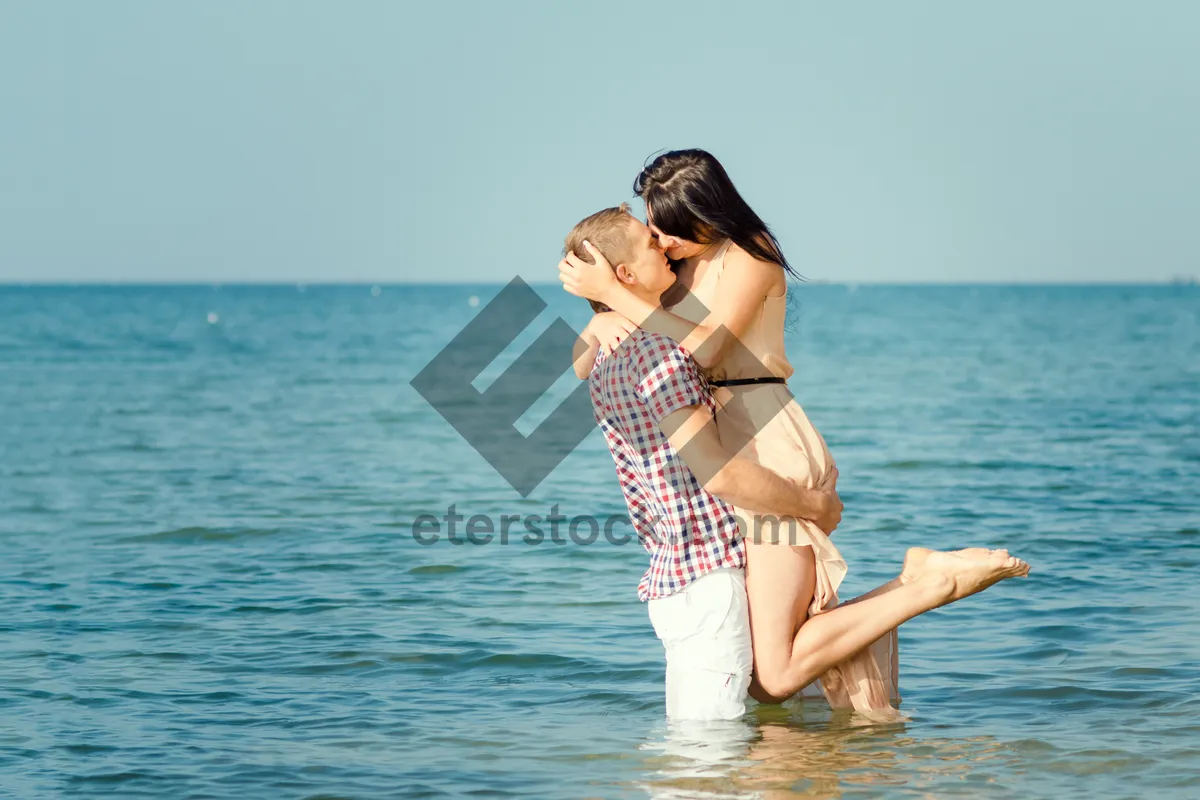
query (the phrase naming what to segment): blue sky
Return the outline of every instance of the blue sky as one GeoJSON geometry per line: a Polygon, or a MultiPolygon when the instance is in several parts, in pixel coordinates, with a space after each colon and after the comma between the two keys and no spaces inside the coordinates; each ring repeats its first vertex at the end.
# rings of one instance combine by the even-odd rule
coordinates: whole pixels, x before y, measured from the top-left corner
{"type": "Polygon", "coordinates": [[[858,3],[546,2],[0,2],[0,281],[460,281],[553,280],[562,237],[577,218],[629,198],[632,179],[647,157],[664,148],[705,147],[722,159],[744,195],[778,233],[791,260],[807,277],[833,281],[1155,281],[1200,272],[1200,47],[1200,4],[1181,2],[858,3]]]}

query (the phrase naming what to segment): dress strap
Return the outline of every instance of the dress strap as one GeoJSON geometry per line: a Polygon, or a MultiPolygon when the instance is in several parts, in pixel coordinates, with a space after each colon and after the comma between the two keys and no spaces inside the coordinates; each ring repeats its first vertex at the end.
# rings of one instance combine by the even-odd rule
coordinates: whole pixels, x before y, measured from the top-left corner
{"type": "Polygon", "coordinates": [[[725,255],[732,243],[732,239],[727,239],[718,252],[717,256],[713,259],[714,265],[717,269],[719,271],[723,269],[725,255]]]}
{"type": "Polygon", "coordinates": [[[728,238],[711,261],[702,280],[702,284],[714,283],[719,279],[723,269],[725,256],[733,240],[728,238]]]}

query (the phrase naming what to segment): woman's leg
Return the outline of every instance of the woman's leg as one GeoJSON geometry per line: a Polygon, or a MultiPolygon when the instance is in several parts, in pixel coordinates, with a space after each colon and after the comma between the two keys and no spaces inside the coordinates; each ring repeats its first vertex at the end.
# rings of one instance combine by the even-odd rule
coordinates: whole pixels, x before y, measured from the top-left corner
{"type": "MultiPolygon", "coordinates": [[[[786,648],[779,647],[779,630],[766,631],[768,637],[761,645],[755,641],[755,674],[761,691],[773,698],[785,699],[813,681],[834,665],[856,654],[889,631],[921,613],[978,592],[1003,579],[1028,574],[1029,565],[1008,555],[1007,551],[970,550],[946,553],[911,547],[901,576],[877,590],[875,595],[839,606],[806,621],[786,648]]],[[[751,596],[752,635],[757,636],[760,629],[753,625],[755,596],[751,596]]],[[[785,606],[780,596],[775,601],[785,606]]]]}
{"type": "Polygon", "coordinates": [[[765,691],[758,681],[759,663],[775,664],[790,657],[796,632],[805,621],[813,598],[816,582],[816,566],[813,548],[809,546],[790,546],[786,544],[757,544],[747,537],[745,542],[747,552],[746,583],[755,666],[754,675],[749,692],[756,701],[768,703],[781,701],[765,691]]]}

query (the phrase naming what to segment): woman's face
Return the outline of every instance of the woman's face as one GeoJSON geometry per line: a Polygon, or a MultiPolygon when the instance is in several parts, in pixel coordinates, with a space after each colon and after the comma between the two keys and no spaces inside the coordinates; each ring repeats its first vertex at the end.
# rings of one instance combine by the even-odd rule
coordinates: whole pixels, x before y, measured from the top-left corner
{"type": "Polygon", "coordinates": [[[668,258],[674,261],[682,260],[703,252],[708,247],[706,245],[671,235],[665,233],[654,224],[651,208],[647,204],[646,211],[648,225],[651,231],[658,239],[659,245],[668,258]]]}

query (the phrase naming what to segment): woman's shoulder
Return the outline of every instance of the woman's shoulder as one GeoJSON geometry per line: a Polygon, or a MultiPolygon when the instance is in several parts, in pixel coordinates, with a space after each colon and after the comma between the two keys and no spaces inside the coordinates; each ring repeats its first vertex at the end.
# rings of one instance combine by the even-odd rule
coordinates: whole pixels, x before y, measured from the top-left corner
{"type": "Polygon", "coordinates": [[[732,267],[732,273],[753,281],[763,287],[767,296],[783,296],[786,292],[786,276],[783,269],[776,263],[757,259],[736,243],[731,241],[725,253],[722,274],[728,276],[732,267]]]}

